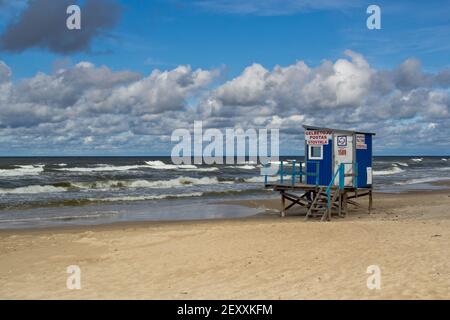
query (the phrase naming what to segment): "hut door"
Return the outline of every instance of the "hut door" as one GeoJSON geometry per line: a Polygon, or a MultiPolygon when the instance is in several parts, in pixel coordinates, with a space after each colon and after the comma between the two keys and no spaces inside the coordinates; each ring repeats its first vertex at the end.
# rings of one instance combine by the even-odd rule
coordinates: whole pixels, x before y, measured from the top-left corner
{"type": "MultiPolygon", "coordinates": [[[[334,154],[334,168],[333,172],[335,173],[338,169],[341,163],[344,163],[345,169],[345,174],[351,174],[353,171],[353,135],[335,133],[334,138],[333,146],[334,154]]],[[[353,186],[353,176],[345,177],[344,182],[345,186],[353,186]]],[[[339,176],[337,176],[334,183],[335,185],[339,185],[339,176]]]]}

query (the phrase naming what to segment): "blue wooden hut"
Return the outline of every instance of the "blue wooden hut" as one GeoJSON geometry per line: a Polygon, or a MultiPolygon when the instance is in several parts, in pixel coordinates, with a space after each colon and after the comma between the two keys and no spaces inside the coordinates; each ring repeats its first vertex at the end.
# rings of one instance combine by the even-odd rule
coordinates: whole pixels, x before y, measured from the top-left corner
{"type": "MultiPolygon", "coordinates": [[[[372,137],[376,133],[327,128],[304,125],[305,133],[305,148],[306,172],[310,173],[314,173],[318,172],[318,178],[312,174],[307,174],[307,184],[329,185],[333,177],[342,165],[344,170],[344,187],[370,188],[372,184],[372,137]]],[[[339,179],[335,179],[334,184],[339,185],[339,179]]]]}
{"type": "Polygon", "coordinates": [[[305,208],[306,218],[319,216],[324,220],[330,220],[333,213],[344,217],[348,211],[348,204],[360,206],[356,199],[365,196],[369,196],[369,214],[372,207],[372,189],[373,185],[372,176],[372,139],[375,133],[304,125],[305,133],[305,158],[304,165],[293,160],[288,163],[281,161],[280,180],[275,183],[269,183],[266,176],[265,183],[266,187],[280,192],[282,203],[281,216],[285,215],[287,210],[297,204],[305,208]],[[288,167],[291,167],[291,179],[284,179],[288,167]],[[286,200],[292,202],[286,207],[286,200]]]}

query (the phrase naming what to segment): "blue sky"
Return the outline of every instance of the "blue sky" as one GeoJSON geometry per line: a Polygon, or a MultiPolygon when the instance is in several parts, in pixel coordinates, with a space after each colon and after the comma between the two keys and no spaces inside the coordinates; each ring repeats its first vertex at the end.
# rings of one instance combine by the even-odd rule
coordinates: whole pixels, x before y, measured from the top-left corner
{"type": "MultiPolygon", "coordinates": [[[[255,117],[266,117],[265,127],[277,116],[290,123],[289,116],[300,115],[305,122],[322,120],[321,125],[338,125],[353,128],[381,129],[386,132],[388,143],[380,139],[377,149],[378,154],[448,154],[449,114],[449,89],[446,78],[450,63],[450,3],[446,1],[413,2],[409,1],[253,1],[244,2],[230,0],[208,1],[125,1],[103,0],[105,7],[114,6],[120,13],[118,18],[97,26],[87,45],[69,52],[61,52],[64,44],[48,45],[44,40],[14,49],[5,44],[0,52],[0,59],[5,66],[11,98],[5,102],[9,108],[16,103],[21,106],[0,116],[0,137],[13,143],[4,147],[0,153],[4,155],[23,154],[167,154],[170,150],[170,131],[158,134],[161,121],[151,122],[158,117],[210,121],[214,124],[251,126],[252,122],[243,116],[250,112],[255,117]],[[359,66],[380,81],[385,75],[394,82],[391,88],[381,88],[373,79],[361,85],[366,89],[377,86],[384,98],[383,116],[369,125],[360,114],[376,108],[376,98],[368,100],[365,92],[337,102],[319,102],[308,93],[298,98],[298,104],[286,110],[280,97],[281,88],[263,101],[245,101],[237,99],[232,85],[242,86],[243,80],[254,81],[254,76],[269,72],[264,77],[275,76],[273,69],[276,65],[287,68],[303,61],[312,71],[307,74],[323,76],[320,70],[328,68],[324,60],[336,64],[341,58],[355,63],[355,57],[343,54],[347,49],[362,57],[369,67],[359,66]],[[187,90],[180,89],[179,94],[166,109],[152,106],[144,90],[139,113],[131,107],[125,112],[117,112],[124,104],[122,96],[108,111],[87,110],[92,103],[88,99],[93,93],[88,91],[100,84],[66,89],[74,96],[87,96],[82,102],[68,95],[57,101],[42,96],[58,83],[57,70],[63,69],[70,73],[82,62],[90,63],[90,75],[100,81],[102,76],[94,75],[103,66],[108,69],[108,76],[125,76],[107,88],[112,97],[115,90],[125,91],[145,83],[150,91],[160,87],[162,81],[149,79],[154,71],[187,75],[200,82],[187,90]],[[421,129],[440,130],[435,140],[419,145],[413,140],[400,144],[390,140],[394,134],[411,136],[413,126],[416,140],[429,134],[421,129]],[[381,9],[382,30],[369,30],[366,26],[368,4],[377,4],[381,9]],[[327,120],[312,112],[315,103],[321,108],[356,120],[327,120]],[[107,123],[114,117],[115,122],[125,118],[129,124],[114,133],[95,126],[107,123]],[[37,121],[18,122],[17,108],[26,113],[29,107],[37,121]],[[93,127],[90,131],[74,132],[71,124],[80,118],[80,126],[93,127]],[[392,108],[393,98],[408,102],[398,113],[392,108]],[[205,100],[220,104],[213,113],[205,111],[205,100]],[[111,135],[116,135],[121,144],[116,148],[109,148],[111,135]],[[19,96],[27,94],[24,90],[43,90],[24,100],[19,96]],[[208,72],[204,81],[196,76],[196,69],[208,72]],[[256,64],[264,69],[252,68],[244,78],[246,68],[256,64]],[[46,143],[48,137],[55,139],[60,135],[61,145],[56,141],[46,143]],[[412,86],[405,77],[417,78],[412,86]],[[33,145],[22,136],[36,139],[33,145]],[[41,73],[47,76],[44,81],[36,76],[41,73]],[[177,70],[181,66],[189,66],[189,70],[177,70]],[[271,110],[257,114],[270,105],[271,110]],[[56,127],[65,129],[55,133],[56,127]],[[246,106],[245,112],[236,111],[246,106]],[[48,109],[55,105],[55,112],[48,109]]],[[[0,32],[4,39],[30,5],[26,0],[0,1],[0,32]]],[[[303,153],[291,146],[297,139],[294,132],[283,138],[282,153],[303,153]]],[[[302,90],[315,83],[312,77],[310,82],[300,82],[297,89],[302,90]]],[[[295,98],[296,86],[284,95],[295,98]]],[[[79,1],[84,16],[83,7],[88,1],[79,1]]],[[[36,30],[44,26],[37,19],[36,30]]],[[[249,92],[256,89],[249,83],[249,92]]],[[[56,36],[54,41],[65,41],[56,36]]],[[[36,0],[44,5],[50,2],[36,0]]],[[[163,94],[172,95],[169,90],[163,94]]]]}
{"type": "MultiPolygon", "coordinates": [[[[285,6],[285,1],[273,2],[273,12],[249,13],[232,13],[218,9],[195,6],[196,1],[121,1],[123,10],[121,20],[108,36],[96,38],[93,42],[94,54],[76,53],[68,56],[73,62],[87,60],[97,64],[105,64],[116,70],[129,69],[145,73],[154,68],[168,68],[186,63],[195,68],[212,68],[226,65],[230,76],[238,75],[246,66],[256,62],[270,68],[277,64],[286,65],[301,60],[317,65],[324,59],[336,59],[348,48],[364,54],[373,66],[381,68],[392,67],[411,57],[421,59],[424,69],[433,71],[449,65],[450,5],[448,1],[376,1],[382,10],[382,30],[368,30],[366,26],[366,7],[374,1],[351,1],[336,8],[300,10],[293,9],[279,15],[276,8],[285,6]]],[[[55,60],[68,58],[42,49],[32,49],[21,53],[2,53],[2,59],[14,68],[15,79],[32,76],[38,71],[51,72],[55,60]]]]}

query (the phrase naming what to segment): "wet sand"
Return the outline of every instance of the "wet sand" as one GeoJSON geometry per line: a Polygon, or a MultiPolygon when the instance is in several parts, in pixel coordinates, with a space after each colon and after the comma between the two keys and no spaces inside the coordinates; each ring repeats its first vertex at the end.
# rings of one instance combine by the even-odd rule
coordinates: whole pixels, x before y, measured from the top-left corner
{"type": "Polygon", "coordinates": [[[12,230],[0,232],[0,299],[120,299],[370,299],[450,299],[450,190],[400,194],[374,194],[374,212],[369,216],[365,210],[353,210],[345,219],[335,218],[330,222],[306,221],[289,210],[287,218],[280,218],[276,213],[279,208],[279,200],[234,201],[230,203],[267,209],[268,214],[251,218],[177,222],[145,222],[35,230],[12,230]],[[66,268],[71,265],[78,265],[81,270],[81,290],[69,290],[66,286],[67,277],[66,268]],[[368,276],[367,267],[375,264],[381,269],[381,290],[368,289],[366,283],[368,276]]]}

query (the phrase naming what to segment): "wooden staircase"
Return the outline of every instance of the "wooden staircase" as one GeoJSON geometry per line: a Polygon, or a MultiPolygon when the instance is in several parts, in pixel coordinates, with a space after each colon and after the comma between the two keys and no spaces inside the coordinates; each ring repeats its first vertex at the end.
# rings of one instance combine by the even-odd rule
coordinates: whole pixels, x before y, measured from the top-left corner
{"type": "Polygon", "coordinates": [[[330,221],[332,213],[337,213],[340,217],[342,214],[342,199],[340,190],[336,187],[331,189],[330,200],[329,204],[328,196],[325,190],[327,187],[319,187],[307,212],[305,219],[306,220],[311,217],[320,217],[322,221],[330,221]]]}
{"type": "Polygon", "coordinates": [[[315,185],[311,184],[295,183],[294,178],[291,184],[278,184],[270,185],[266,182],[265,187],[272,187],[275,191],[280,191],[282,204],[282,208],[280,213],[283,218],[286,214],[286,210],[296,205],[308,208],[307,209],[305,220],[314,217],[320,217],[321,221],[330,221],[333,214],[341,217],[345,217],[348,211],[348,203],[361,208],[360,204],[352,200],[364,196],[369,196],[369,214],[372,207],[372,188],[365,188],[359,189],[357,182],[358,173],[345,173],[345,163],[341,163],[331,180],[328,186],[319,186],[317,182],[315,185]],[[353,176],[354,178],[352,185],[344,185],[345,177],[353,176]],[[303,191],[302,195],[295,194],[295,191],[303,191]],[[285,200],[292,202],[287,207],[285,200]]]}

